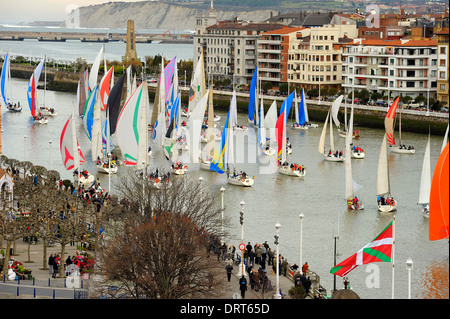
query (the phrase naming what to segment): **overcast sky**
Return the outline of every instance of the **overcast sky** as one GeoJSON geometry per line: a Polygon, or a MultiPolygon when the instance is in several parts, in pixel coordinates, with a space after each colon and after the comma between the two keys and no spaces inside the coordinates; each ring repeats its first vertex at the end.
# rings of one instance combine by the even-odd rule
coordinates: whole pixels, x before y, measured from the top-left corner
{"type": "Polygon", "coordinates": [[[128,2],[145,1],[143,0],[119,0],[121,1],[113,0],[0,0],[0,24],[11,23],[37,21],[65,21],[65,15],[66,9],[69,5],[84,6],[110,2],[128,2]]]}

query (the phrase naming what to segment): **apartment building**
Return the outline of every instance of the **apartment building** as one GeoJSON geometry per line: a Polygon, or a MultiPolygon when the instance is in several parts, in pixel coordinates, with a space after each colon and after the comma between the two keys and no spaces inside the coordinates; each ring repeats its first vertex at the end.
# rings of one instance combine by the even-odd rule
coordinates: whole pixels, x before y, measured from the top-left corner
{"type": "Polygon", "coordinates": [[[340,91],[342,80],[342,51],[340,46],[353,38],[357,37],[357,29],[355,24],[344,24],[340,25],[327,25],[301,30],[301,36],[297,36],[291,43],[289,54],[288,80],[290,85],[306,89],[319,88],[335,88],[340,91]]]}
{"type": "Polygon", "coordinates": [[[437,69],[437,41],[433,39],[419,40],[373,40],[355,39],[343,47],[343,69],[342,74],[343,82],[342,86],[348,94],[353,90],[367,89],[370,93],[377,92],[388,97],[389,101],[398,96],[410,96],[414,98],[419,95],[423,95],[428,98],[435,98],[437,89],[436,75],[437,69]]]}
{"type": "Polygon", "coordinates": [[[437,100],[444,102],[446,102],[446,106],[448,107],[450,102],[449,97],[449,34],[449,29],[450,28],[446,27],[436,33],[437,39],[437,100]]]}
{"type": "Polygon", "coordinates": [[[279,87],[280,83],[288,83],[288,63],[289,49],[292,42],[297,39],[297,36],[301,30],[307,29],[305,28],[284,26],[284,27],[271,31],[263,32],[257,42],[258,46],[258,56],[259,76],[261,81],[270,82],[272,83],[274,87],[279,87]]]}
{"type": "Polygon", "coordinates": [[[202,51],[204,55],[205,72],[207,77],[211,77],[215,80],[222,80],[227,78],[233,81],[237,85],[245,85],[249,84],[257,64],[258,53],[257,42],[263,32],[279,29],[284,25],[273,23],[257,23],[241,21],[236,19],[225,21],[217,21],[215,9],[211,6],[210,10],[206,14],[196,17],[196,29],[193,37],[194,43],[194,68],[202,51]]]}

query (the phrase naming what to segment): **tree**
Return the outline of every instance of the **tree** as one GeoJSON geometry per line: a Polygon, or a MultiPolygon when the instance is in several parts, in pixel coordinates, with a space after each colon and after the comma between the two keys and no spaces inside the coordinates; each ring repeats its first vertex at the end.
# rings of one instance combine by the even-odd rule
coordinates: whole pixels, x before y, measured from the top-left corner
{"type": "Polygon", "coordinates": [[[308,90],[306,94],[311,98],[318,97],[319,93],[319,92],[317,88],[313,88],[313,89],[308,90]]]}
{"type": "Polygon", "coordinates": [[[401,101],[405,104],[407,104],[412,100],[414,99],[410,96],[406,95],[406,96],[401,97],[401,101]]]}
{"type": "Polygon", "coordinates": [[[108,234],[105,238],[99,265],[99,273],[105,280],[103,288],[112,280],[121,292],[130,298],[155,298],[166,299],[209,297],[219,289],[220,275],[223,270],[220,264],[208,258],[210,244],[220,236],[220,211],[216,206],[216,200],[212,194],[203,189],[200,183],[187,180],[173,180],[171,187],[151,188],[151,183],[141,177],[130,176],[120,182],[123,187],[119,190],[122,198],[120,219],[114,222],[115,228],[108,224],[108,234]]]}

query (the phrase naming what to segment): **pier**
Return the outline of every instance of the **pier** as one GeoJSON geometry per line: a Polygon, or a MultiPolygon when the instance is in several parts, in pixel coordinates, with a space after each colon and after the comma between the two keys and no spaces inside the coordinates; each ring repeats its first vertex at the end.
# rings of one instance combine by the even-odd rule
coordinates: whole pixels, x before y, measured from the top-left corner
{"type": "MultiPolygon", "coordinates": [[[[99,33],[77,32],[43,32],[21,31],[20,32],[14,31],[0,31],[0,40],[7,41],[21,41],[28,39],[41,41],[62,42],[70,41],[93,42],[101,43],[114,42],[126,42],[126,33],[99,33]]],[[[193,43],[193,39],[192,35],[182,34],[173,34],[166,32],[162,34],[136,34],[136,43],[150,43],[154,42],[163,43],[193,43]]]]}

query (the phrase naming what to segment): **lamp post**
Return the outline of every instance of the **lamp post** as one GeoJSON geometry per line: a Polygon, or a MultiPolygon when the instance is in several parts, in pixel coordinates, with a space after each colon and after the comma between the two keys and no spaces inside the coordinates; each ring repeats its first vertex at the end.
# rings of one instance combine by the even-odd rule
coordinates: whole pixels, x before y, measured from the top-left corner
{"type": "Polygon", "coordinates": [[[24,158],[25,162],[27,158],[26,147],[26,143],[27,137],[25,134],[24,139],[24,158]]]}
{"type": "Polygon", "coordinates": [[[408,271],[408,299],[411,299],[411,272],[413,269],[413,262],[411,258],[408,258],[406,262],[406,267],[408,271]]]}
{"type": "Polygon", "coordinates": [[[275,226],[276,232],[278,234],[274,236],[275,240],[274,243],[276,246],[276,263],[277,261],[276,268],[276,292],[274,296],[275,299],[281,299],[280,289],[279,284],[279,243],[279,230],[281,227],[281,226],[278,222],[275,226]]]}
{"type": "Polygon", "coordinates": [[[302,213],[299,215],[300,221],[300,265],[299,263],[300,270],[303,264],[302,259],[302,236],[303,220],[304,216],[302,213]]]}
{"type": "Polygon", "coordinates": [[[52,170],[52,142],[53,141],[49,140],[50,156],[50,170],[52,170]]]}
{"type": "Polygon", "coordinates": [[[224,227],[223,223],[224,219],[224,196],[225,188],[223,186],[220,188],[221,196],[221,225],[222,241],[223,243],[224,237],[224,227]]]}
{"type": "Polygon", "coordinates": [[[111,152],[108,152],[107,156],[108,158],[108,184],[109,182],[108,187],[108,191],[110,195],[111,193],[111,188],[110,190],[111,182],[111,165],[110,167],[111,159],[111,152]]]}
{"type": "MultiPolygon", "coordinates": [[[[244,210],[245,202],[242,200],[240,203],[241,208],[240,215],[241,233],[241,243],[244,244],[244,227],[243,223],[244,219],[244,210]]],[[[241,262],[239,268],[238,277],[239,277],[243,275],[245,276],[244,264],[243,257],[243,251],[245,250],[241,250],[241,262]]]]}

